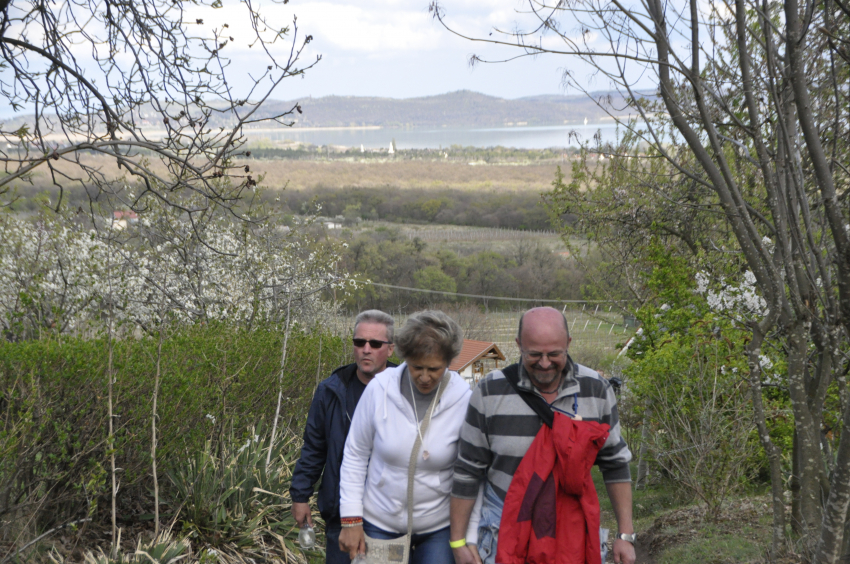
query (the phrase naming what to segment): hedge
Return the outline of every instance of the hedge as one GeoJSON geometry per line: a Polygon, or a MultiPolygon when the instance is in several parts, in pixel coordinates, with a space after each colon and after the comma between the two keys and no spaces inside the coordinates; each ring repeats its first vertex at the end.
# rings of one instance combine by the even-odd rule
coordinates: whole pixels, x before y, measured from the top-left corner
{"type": "MultiPolygon", "coordinates": [[[[110,451],[108,442],[107,379],[107,339],[64,338],[60,339],[0,344],[0,523],[25,519],[40,529],[89,513],[99,519],[108,515],[110,451]]],[[[283,334],[274,328],[240,331],[224,325],[201,325],[176,331],[163,340],[158,408],[158,463],[161,481],[169,466],[204,448],[209,442],[214,450],[225,438],[247,434],[255,426],[270,428],[276,406],[283,334]]],[[[157,338],[148,338],[114,341],[115,450],[121,486],[118,495],[119,520],[131,521],[152,510],[150,465],[152,396],[157,354],[157,338]]],[[[289,338],[286,368],[281,387],[284,392],[280,423],[300,433],[316,384],[349,356],[341,338],[319,330],[293,330],[289,338]]]]}

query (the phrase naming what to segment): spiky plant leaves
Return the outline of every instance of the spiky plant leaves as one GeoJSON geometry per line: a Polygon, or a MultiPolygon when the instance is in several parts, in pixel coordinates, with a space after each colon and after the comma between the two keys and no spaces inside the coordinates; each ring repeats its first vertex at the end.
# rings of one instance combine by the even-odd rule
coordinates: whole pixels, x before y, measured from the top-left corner
{"type": "MultiPolygon", "coordinates": [[[[84,564],[174,564],[189,557],[191,552],[188,540],[174,540],[170,534],[164,533],[149,542],[143,542],[139,539],[134,554],[124,554],[119,552],[115,558],[111,558],[100,547],[95,551],[87,551],[84,555],[84,564]]],[[[60,554],[54,552],[48,555],[51,562],[55,564],[66,564],[65,558],[60,554]]]]}
{"type": "Polygon", "coordinates": [[[292,561],[299,558],[295,556],[294,533],[297,529],[290,513],[291,504],[288,493],[293,467],[298,455],[297,438],[290,432],[271,440],[270,435],[253,429],[248,436],[238,439],[231,435],[215,449],[209,442],[203,451],[188,457],[180,464],[168,470],[167,475],[174,485],[183,504],[180,514],[180,522],[184,531],[203,544],[220,549],[252,550],[259,545],[264,545],[263,538],[277,540],[285,560],[292,561]]]}

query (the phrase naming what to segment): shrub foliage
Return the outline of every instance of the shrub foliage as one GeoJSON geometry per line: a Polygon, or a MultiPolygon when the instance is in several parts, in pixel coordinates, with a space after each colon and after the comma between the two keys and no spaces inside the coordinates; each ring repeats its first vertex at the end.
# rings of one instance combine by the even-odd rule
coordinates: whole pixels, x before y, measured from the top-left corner
{"type": "MultiPolygon", "coordinates": [[[[109,503],[106,391],[106,340],[69,338],[0,344],[0,532],[0,537],[17,533],[7,524],[26,522],[41,530],[88,513],[96,519],[105,519],[109,503]]],[[[269,327],[246,332],[220,323],[183,328],[170,335],[163,344],[161,389],[159,393],[158,450],[165,518],[173,517],[182,501],[179,488],[168,487],[164,473],[202,454],[219,460],[234,441],[241,444],[254,435],[252,427],[270,428],[277,400],[283,332],[269,327]]],[[[115,452],[119,469],[118,516],[120,522],[132,522],[153,511],[150,493],[150,406],[156,359],[156,338],[115,341],[115,452]]],[[[317,381],[345,360],[342,339],[316,328],[310,332],[297,327],[289,336],[286,366],[279,384],[283,392],[283,422],[289,437],[301,427],[317,381]]]]}

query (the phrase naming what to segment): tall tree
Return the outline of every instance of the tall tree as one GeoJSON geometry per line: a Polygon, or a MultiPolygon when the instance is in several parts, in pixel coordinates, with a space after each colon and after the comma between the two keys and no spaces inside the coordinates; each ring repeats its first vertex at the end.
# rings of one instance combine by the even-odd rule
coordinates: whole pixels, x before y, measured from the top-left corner
{"type": "MultiPolygon", "coordinates": [[[[634,120],[619,120],[624,129],[652,150],[641,149],[635,156],[664,159],[679,182],[710,191],[721,219],[734,238],[735,247],[767,306],[757,315],[749,317],[750,340],[747,345],[753,401],[757,409],[761,399],[761,348],[769,334],[781,339],[787,362],[786,388],[791,400],[795,423],[792,490],[794,494],[793,526],[803,535],[806,558],[818,562],[837,562],[842,550],[850,500],[850,414],[845,378],[850,327],[850,222],[848,218],[848,111],[850,8],[843,0],[808,1],[726,0],[624,3],[620,0],[576,0],[569,2],[526,1],[532,24],[511,32],[474,39],[522,49],[520,57],[551,53],[579,59],[620,94],[633,111],[634,120]],[[823,402],[831,385],[839,386],[841,393],[837,449],[826,458],[823,402]],[[652,76],[653,92],[647,96],[638,90],[652,76]]],[[[784,510],[776,450],[761,419],[758,433],[774,467],[774,549],[782,542],[784,510]]],[[[432,2],[431,10],[446,27],[452,28],[443,7],[432,2]]],[[[576,76],[568,69],[563,78],[567,84],[581,89],[576,76]]],[[[601,107],[611,109],[612,96],[596,98],[601,107]]],[[[659,187],[656,196],[671,203],[670,191],[659,187]]],[[[486,62],[473,54],[472,63],[486,62]]]]}

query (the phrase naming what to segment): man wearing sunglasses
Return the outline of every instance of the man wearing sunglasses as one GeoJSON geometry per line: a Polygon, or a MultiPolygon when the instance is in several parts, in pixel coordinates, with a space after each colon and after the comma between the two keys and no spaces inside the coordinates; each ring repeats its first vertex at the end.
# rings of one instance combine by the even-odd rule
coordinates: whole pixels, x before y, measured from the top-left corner
{"type": "Polygon", "coordinates": [[[326,563],[331,564],[350,564],[349,555],[339,550],[339,537],[341,529],[339,510],[340,494],[339,490],[340,472],[344,447],[355,409],[365,388],[374,377],[388,366],[397,366],[387,360],[394,350],[393,339],[394,320],[391,316],[379,310],[367,310],[356,316],[352,342],[355,362],[337,369],[317,387],[309,412],[304,434],[304,442],[299,460],[296,464],[291,483],[292,514],[299,526],[313,525],[309,504],[316,482],[322,478],[318,496],[318,508],[326,524],[326,563]]]}

